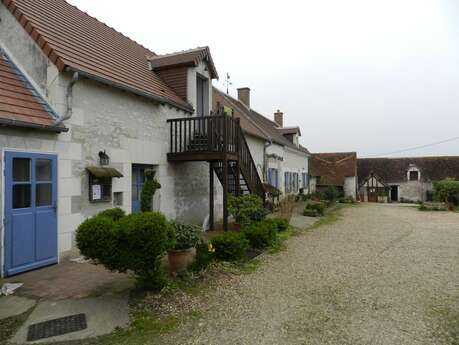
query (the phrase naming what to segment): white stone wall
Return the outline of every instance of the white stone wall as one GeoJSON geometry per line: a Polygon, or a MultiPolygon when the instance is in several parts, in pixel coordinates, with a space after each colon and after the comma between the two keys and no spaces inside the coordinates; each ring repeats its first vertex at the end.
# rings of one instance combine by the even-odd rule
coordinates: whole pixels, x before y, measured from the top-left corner
{"type": "Polygon", "coordinates": [[[415,202],[422,201],[426,201],[426,195],[427,191],[433,191],[433,185],[431,182],[413,181],[406,181],[404,182],[396,183],[396,185],[399,185],[399,199],[401,202],[404,198],[407,201],[411,201],[415,202]]]}
{"type": "Polygon", "coordinates": [[[351,177],[345,177],[343,189],[344,191],[344,196],[347,197],[351,197],[355,199],[356,199],[357,183],[357,177],[355,176],[351,177]]]}
{"type": "Polygon", "coordinates": [[[264,153],[264,149],[265,141],[257,137],[246,134],[246,140],[250,150],[253,159],[256,165],[258,173],[260,177],[263,181],[263,175],[264,153]]]}
{"type": "MultiPolygon", "coordinates": [[[[87,79],[80,79],[73,88],[73,95],[71,104],[72,116],[65,124],[70,130],[66,133],[56,134],[35,130],[0,128],[0,146],[2,153],[8,150],[18,150],[30,152],[53,153],[58,156],[58,221],[59,253],[66,252],[74,247],[74,231],[84,219],[104,209],[113,207],[113,203],[91,204],[88,199],[88,179],[85,166],[98,164],[98,152],[105,149],[111,160],[111,165],[123,173],[123,178],[113,180],[112,192],[123,192],[123,209],[130,213],[131,208],[131,164],[153,164],[157,170],[157,178],[162,186],[154,197],[154,209],[164,213],[170,218],[201,224],[209,212],[209,168],[207,163],[168,163],[167,154],[169,147],[169,127],[166,119],[189,116],[184,112],[87,79]]],[[[67,107],[67,88],[71,79],[71,73],[59,74],[54,65],[50,63],[5,7],[0,2],[0,44],[6,49],[21,69],[25,71],[59,115],[64,115],[67,107]]],[[[215,176],[216,189],[215,212],[216,218],[221,218],[222,202],[218,199],[219,183],[215,176]]],[[[203,66],[190,69],[189,76],[198,71],[203,75],[203,66]]],[[[0,208],[3,217],[3,203],[0,208]]],[[[0,193],[4,195],[2,186],[0,193]]],[[[209,81],[209,96],[211,91],[209,81]]],[[[0,169],[3,164],[2,156],[0,169]]]]}

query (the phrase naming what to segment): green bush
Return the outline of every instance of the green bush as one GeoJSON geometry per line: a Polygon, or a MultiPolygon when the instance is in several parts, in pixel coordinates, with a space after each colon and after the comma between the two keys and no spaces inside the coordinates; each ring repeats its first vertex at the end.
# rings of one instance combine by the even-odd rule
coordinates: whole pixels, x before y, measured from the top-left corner
{"type": "Polygon", "coordinates": [[[337,199],[341,196],[341,192],[334,186],[328,186],[324,191],[324,198],[329,201],[333,201],[337,199]]]}
{"type": "Polygon", "coordinates": [[[338,202],[340,203],[347,204],[354,204],[355,202],[354,198],[351,196],[347,196],[349,197],[343,197],[339,198],[338,202]]]}
{"type": "Polygon", "coordinates": [[[257,249],[263,249],[269,247],[275,243],[277,239],[277,229],[276,224],[268,220],[265,221],[253,223],[243,229],[243,235],[247,238],[249,242],[251,247],[257,249]]]}
{"type": "Polygon", "coordinates": [[[77,231],[77,245],[83,255],[103,265],[109,270],[121,272],[133,272],[138,282],[145,288],[155,290],[162,288],[165,282],[165,275],[161,266],[161,259],[166,250],[172,247],[174,243],[174,230],[162,213],[148,212],[146,213],[132,214],[121,218],[116,222],[107,216],[99,215],[87,220],[80,225],[77,231]]]}
{"type": "Polygon", "coordinates": [[[309,209],[305,209],[303,213],[304,216],[311,217],[318,217],[319,215],[317,211],[318,210],[309,209]]]}
{"type": "Polygon", "coordinates": [[[190,270],[194,272],[200,272],[206,269],[214,259],[214,253],[215,251],[211,243],[207,243],[201,240],[196,247],[196,254],[195,259],[190,266],[190,270]]]}
{"type": "Polygon", "coordinates": [[[289,222],[287,219],[278,217],[274,217],[276,218],[270,218],[265,220],[265,222],[271,222],[275,227],[278,232],[282,232],[287,230],[289,226],[289,222]]]}
{"type": "Polygon", "coordinates": [[[242,233],[228,232],[216,236],[210,241],[215,250],[215,259],[223,261],[236,261],[241,259],[245,257],[246,250],[249,248],[249,242],[242,233]]]}
{"type": "Polygon", "coordinates": [[[153,197],[156,191],[156,190],[161,188],[161,186],[158,181],[157,181],[153,178],[154,172],[147,172],[146,170],[145,174],[147,175],[148,180],[143,184],[140,197],[141,209],[142,212],[148,212],[152,211],[152,207],[153,197]]]}
{"type": "Polygon", "coordinates": [[[230,214],[234,217],[236,222],[242,225],[247,225],[254,221],[259,221],[265,218],[266,212],[263,206],[263,202],[261,198],[255,195],[251,194],[247,194],[236,197],[229,194],[228,203],[228,210],[230,214]]]}
{"type": "Polygon", "coordinates": [[[308,202],[305,207],[305,210],[314,210],[319,214],[317,215],[323,216],[325,211],[326,205],[322,202],[316,202],[310,201],[312,202],[308,202]]]}
{"type": "Polygon", "coordinates": [[[188,224],[184,224],[176,222],[171,222],[172,227],[174,228],[175,236],[175,241],[174,250],[182,250],[191,248],[196,246],[199,240],[201,232],[201,228],[197,226],[188,224]]]}
{"type": "Polygon", "coordinates": [[[76,232],[76,243],[82,255],[95,261],[96,263],[104,265],[108,270],[118,270],[122,263],[120,259],[119,252],[120,235],[117,229],[117,225],[114,220],[109,217],[98,215],[84,221],[78,228],[76,232]]]}
{"type": "Polygon", "coordinates": [[[448,178],[443,180],[434,182],[435,199],[442,202],[446,202],[448,204],[457,206],[459,203],[459,181],[452,179],[448,178]]]}
{"type": "Polygon", "coordinates": [[[113,209],[108,209],[101,212],[97,214],[97,216],[101,216],[108,217],[114,221],[116,222],[117,221],[124,217],[126,215],[125,211],[119,208],[111,208],[113,209]]]}

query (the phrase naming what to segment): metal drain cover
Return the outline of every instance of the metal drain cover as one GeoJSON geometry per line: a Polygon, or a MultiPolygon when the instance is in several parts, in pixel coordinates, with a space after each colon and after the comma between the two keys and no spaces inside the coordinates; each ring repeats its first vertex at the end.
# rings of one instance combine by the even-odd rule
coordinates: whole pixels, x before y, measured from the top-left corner
{"type": "Polygon", "coordinates": [[[64,317],[35,324],[30,325],[28,329],[27,341],[33,341],[65,334],[82,330],[87,328],[86,318],[85,314],[78,314],[64,317]]]}

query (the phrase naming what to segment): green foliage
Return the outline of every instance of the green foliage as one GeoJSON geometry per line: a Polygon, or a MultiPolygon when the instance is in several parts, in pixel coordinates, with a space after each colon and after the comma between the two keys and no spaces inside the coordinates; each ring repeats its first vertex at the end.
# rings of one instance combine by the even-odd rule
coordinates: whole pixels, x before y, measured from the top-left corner
{"type": "Polygon", "coordinates": [[[111,208],[113,209],[108,209],[98,213],[98,216],[102,216],[107,217],[111,219],[116,222],[117,221],[124,217],[126,215],[125,211],[119,208],[111,208]]]}
{"type": "Polygon", "coordinates": [[[325,211],[326,206],[323,202],[319,202],[311,201],[307,203],[305,207],[305,210],[314,210],[316,211],[318,215],[323,216],[325,211]]]}
{"type": "MultiPolygon", "coordinates": [[[[153,197],[156,191],[156,190],[161,188],[161,186],[158,181],[151,176],[143,185],[141,192],[140,200],[141,204],[141,211],[144,212],[148,212],[152,211],[152,205],[153,197]]],[[[150,173],[146,172],[148,178],[148,174],[153,174],[153,172],[150,173]]]]}
{"type": "Polygon", "coordinates": [[[340,203],[347,204],[354,204],[355,202],[354,198],[351,196],[347,196],[349,197],[343,197],[339,198],[338,202],[340,203]]]}
{"type": "Polygon", "coordinates": [[[190,266],[190,270],[194,272],[199,272],[206,269],[214,259],[214,253],[215,251],[212,244],[204,242],[205,241],[200,241],[196,247],[196,256],[194,262],[190,266]]]}
{"type": "Polygon", "coordinates": [[[84,221],[78,228],[76,232],[76,243],[82,255],[93,260],[97,263],[104,265],[108,270],[117,270],[122,264],[119,254],[120,233],[117,230],[117,223],[111,218],[101,215],[97,215],[84,221]]]}
{"type": "Polygon", "coordinates": [[[195,247],[199,240],[201,232],[201,228],[197,226],[189,224],[184,224],[176,222],[171,222],[172,227],[174,228],[175,236],[175,242],[174,249],[179,250],[189,249],[190,248],[195,247]]]}
{"type": "Polygon", "coordinates": [[[304,216],[311,217],[318,217],[319,215],[317,211],[318,210],[309,209],[305,208],[303,214],[304,216]]]}
{"type": "Polygon", "coordinates": [[[278,232],[282,232],[286,231],[289,227],[289,222],[287,219],[279,217],[274,217],[276,218],[270,218],[265,220],[264,222],[271,223],[272,223],[278,232]]]}
{"type": "Polygon", "coordinates": [[[252,248],[259,249],[263,249],[269,247],[275,243],[277,238],[277,229],[276,224],[270,221],[263,221],[261,222],[256,222],[249,225],[243,229],[243,233],[249,241],[252,248]]]}
{"type": "Polygon", "coordinates": [[[172,226],[161,213],[147,212],[148,213],[133,214],[121,218],[116,222],[108,217],[99,215],[87,220],[80,225],[77,231],[77,245],[83,255],[103,265],[109,270],[121,272],[132,271],[140,284],[147,289],[157,290],[161,288],[166,281],[165,274],[161,268],[161,258],[165,251],[174,245],[174,232],[172,226]]]}
{"type": "Polygon", "coordinates": [[[434,182],[435,198],[436,200],[444,202],[451,204],[457,205],[459,201],[459,181],[452,179],[448,178],[443,180],[434,182]]]}
{"type": "Polygon", "coordinates": [[[333,201],[337,199],[341,196],[341,192],[334,186],[329,186],[323,191],[325,200],[333,201]]]}
{"type": "Polygon", "coordinates": [[[222,261],[235,261],[240,260],[245,257],[246,250],[249,248],[249,242],[242,233],[228,232],[220,235],[215,236],[211,241],[212,244],[215,250],[215,259],[222,261]]]}
{"type": "Polygon", "coordinates": [[[228,210],[231,215],[235,218],[236,222],[242,225],[247,225],[254,221],[259,221],[265,218],[266,212],[263,206],[263,202],[261,198],[255,195],[251,194],[247,194],[236,197],[229,194],[228,203],[228,210]]]}

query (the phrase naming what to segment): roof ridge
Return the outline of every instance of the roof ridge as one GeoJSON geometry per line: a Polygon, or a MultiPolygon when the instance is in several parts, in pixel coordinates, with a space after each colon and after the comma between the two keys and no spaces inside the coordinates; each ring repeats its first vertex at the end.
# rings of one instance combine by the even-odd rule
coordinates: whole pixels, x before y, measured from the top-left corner
{"type": "MultiPolygon", "coordinates": [[[[54,0],[57,1],[61,1],[65,3],[74,8],[88,17],[103,25],[109,29],[122,36],[128,40],[141,47],[151,53],[155,56],[157,55],[156,53],[135,40],[131,38],[125,34],[104,22],[100,20],[94,16],[88,13],[88,12],[81,9],[77,6],[70,3],[66,0],[54,0]]],[[[11,1],[15,2],[18,0],[13,0],[11,1]]]]}
{"type": "Polygon", "coordinates": [[[164,54],[154,54],[156,55],[148,58],[152,59],[156,59],[169,57],[183,54],[200,51],[201,50],[209,50],[209,48],[208,46],[204,46],[202,47],[198,47],[184,50],[170,53],[164,54]]]}

